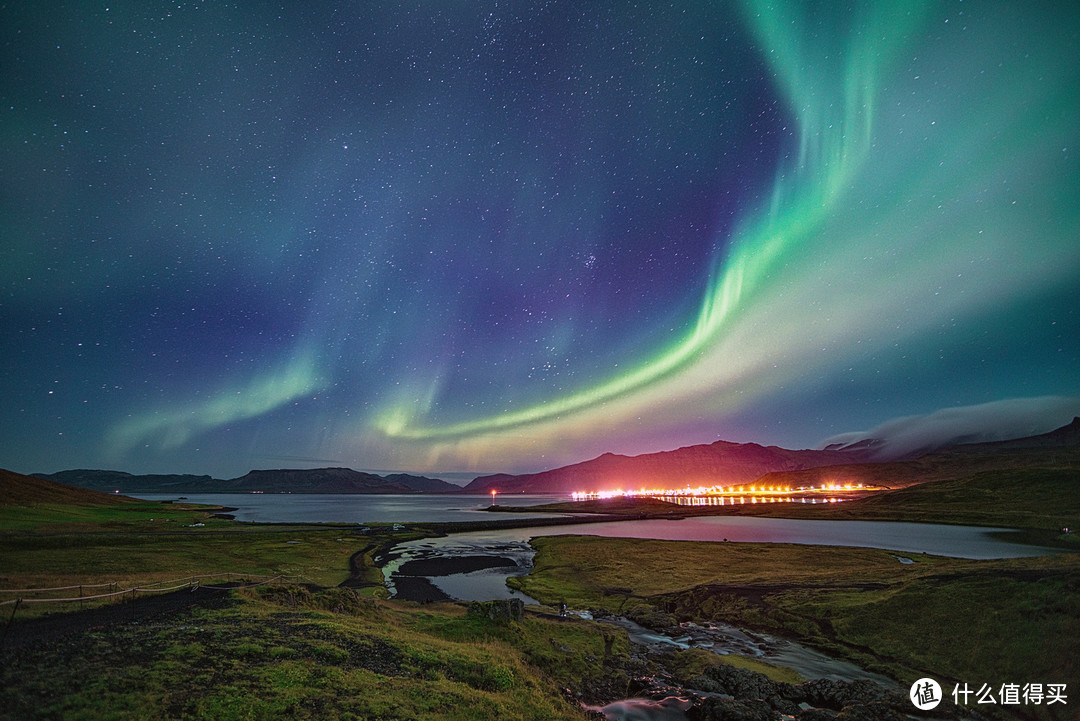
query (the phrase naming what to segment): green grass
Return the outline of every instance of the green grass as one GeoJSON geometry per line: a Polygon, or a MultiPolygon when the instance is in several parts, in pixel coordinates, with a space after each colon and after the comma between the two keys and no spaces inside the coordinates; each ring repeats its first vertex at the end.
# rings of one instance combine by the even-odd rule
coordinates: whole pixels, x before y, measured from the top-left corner
{"type": "Polygon", "coordinates": [[[351,554],[373,544],[373,538],[353,536],[341,530],[281,529],[274,528],[233,533],[208,533],[198,529],[186,529],[170,532],[121,531],[114,528],[107,532],[91,533],[61,532],[49,535],[0,534],[0,554],[5,560],[0,581],[5,588],[26,588],[114,582],[124,585],[142,584],[194,575],[224,573],[263,575],[281,574],[302,576],[310,582],[326,585],[337,585],[348,577],[348,560],[351,554]]]}
{"type": "MultiPolygon", "coordinates": [[[[120,719],[163,718],[209,719],[441,719],[467,721],[493,719],[584,719],[584,714],[559,691],[564,680],[579,688],[582,679],[569,677],[567,669],[580,669],[593,654],[603,654],[608,630],[588,622],[569,623],[531,617],[521,624],[491,624],[466,616],[462,607],[451,604],[423,609],[361,598],[345,588],[314,594],[302,588],[273,588],[246,592],[236,605],[222,610],[198,610],[167,620],[105,628],[45,648],[7,653],[0,675],[0,714],[11,718],[120,719]]],[[[626,661],[626,637],[608,649],[608,660],[596,658],[594,674],[626,661]]]]}
{"type": "Polygon", "coordinates": [[[794,670],[769,664],[754,658],[731,654],[722,656],[707,650],[698,648],[677,651],[668,667],[677,678],[687,680],[702,675],[707,668],[723,665],[741,668],[760,673],[777,682],[797,684],[805,680],[794,670]]]}
{"type": "Polygon", "coordinates": [[[53,533],[64,531],[102,531],[111,529],[129,531],[174,531],[199,522],[221,525],[224,519],[208,519],[208,509],[188,504],[166,504],[148,501],[134,501],[124,504],[96,505],[53,503],[39,503],[27,506],[8,504],[0,505],[0,532],[28,532],[39,531],[53,533]]]}
{"type": "MultiPolygon", "coordinates": [[[[381,582],[381,572],[371,564],[370,553],[386,535],[358,536],[346,529],[333,527],[244,524],[211,516],[214,508],[186,504],[150,502],[73,489],[77,503],[52,503],[57,492],[43,480],[41,489],[27,482],[16,486],[12,498],[33,499],[23,504],[12,502],[0,503],[0,588],[30,588],[118,582],[121,586],[142,585],[191,576],[227,573],[235,574],[303,576],[306,581],[323,585],[337,585],[349,577],[349,557],[357,551],[369,553],[362,575],[371,583],[381,582]],[[87,502],[85,493],[91,500],[104,499],[104,503],[87,502]]],[[[2,471],[5,491],[15,475],[2,471]]]]}
{"type": "Polygon", "coordinates": [[[1080,555],[1069,553],[1045,557],[983,561],[916,555],[912,565],[902,565],[885,550],[774,544],[727,544],[563,536],[534,539],[538,551],[531,575],[515,580],[516,587],[546,603],[566,599],[572,606],[604,608],[615,611],[659,609],[683,619],[723,621],[793,637],[855,661],[867,668],[909,683],[924,673],[947,679],[1001,683],[1040,679],[1063,683],[1080,677],[1080,555]]]}

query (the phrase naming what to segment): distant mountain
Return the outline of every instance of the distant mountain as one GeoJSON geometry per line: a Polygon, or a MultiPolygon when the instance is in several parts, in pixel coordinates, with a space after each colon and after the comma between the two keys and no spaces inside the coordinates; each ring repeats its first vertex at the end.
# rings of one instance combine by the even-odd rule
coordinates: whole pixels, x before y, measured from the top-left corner
{"type": "Polygon", "coordinates": [[[1075,418],[1070,424],[1044,434],[1008,440],[987,440],[993,437],[989,431],[966,432],[950,431],[949,426],[943,423],[927,432],[902,434],[899,443],[896,437],[886,438],[867,437],[849,441],[842,438],[838,441],[825,446],[825,450],[868,451],[867,460],[880,461],[895,461],[916,459],[931,453],[959,450],[980,453],[985,451],[1027,448],[1047,448],[1080,445],[1080,418],[1075,418]]]}
{"type": "Polygon", "coordinates": [[[209,476],[181,474],[149,475],[135,475],[122,471],[90,469],[73,469],[50,474],[34,473],[32,477],[49,480],[68,485],[109,493],[133,494],[138,493],[198,493],[217,492],[214,488],[220,481],[209,476]]]}
{"type": "Polygon", "coordinates": [[[321,468],[317,469],[294,469],[254,470],[241,477],[222,482],[224,486],[234,486],[241,492],[260,490],[268,492],[390,494],[435,493],[459,491],[460,487],[440,480],[406,474],[392,474],[385,477],[346,468],[321,468]]]}
{"type": "Polygon", "coordinates": [[[520,475],[499,474],[478,477],[465,487],[464,492],[488,493],[494,490],[500,493],[568,493],[576,491],[606,491],[620,489],[666,489],[705,486],[734,486],[752,483],[766,473],[777,471],[789,471],[845,463],[856,463],[865,460],[866,454],[859,450],[792,450],[749,443],[743,444],[718,441],[711,444],[690,446],[670,451],[635,456],[626,456],[607,453],[588,461],[544,472],[520,475]]]}
{"type": "Polygon", "coordinates": [[[438,493],[459,492],[462,490],[461,486],[449,483],[440,479],[436,479],[408,474],[390,474],[383,477],[388,481],[406,486],[414,492],[421,493],[438,493]]]}
{"type": "Polygon", "coordinates": [[[742,444],[719,441],[711,444],[690,446],[671,451],[634,456],[606,454],[584,462],[542,472],[522,475],[500,474],[477,477],[462,490],[472,493],[565,493],[588,491],[745,485],[760,480],[765,484],[816,485],[822,482],[855,481],[901,487],[933,478],[954,477],[958,472],[1000,467],[1052,467],[1080,459],[1080,417],[1069,424],[1046,434],[1013,440],[965,444],[955,437],[933,447],[933,455],[921,454],[903,461],[885,462],[879,456],[879,443],[870,438],[845,446],[833,446],[820,450],[792,450],[750,443],[742,444]]]}
{"type": "Polygon", "coordinates": [[[135,475],[119,471],[78,469],[49,474],[33,474],[33,476],[83,488],[134,495],[150,493],[188,494],[207,493],[285,493],[399,494],[459,492],[458,486],[436,479],[404,474],[392,474],[386,477],[345,468],[322,468],[318,469],[288,469],[254,470],[240,477],[226,480],[194,475],[135,475]]]}
{"type": "Polygon", "coordinates": [[[864,462],[772,473],[761,479],[762,483],[772,485],[806,486],[819,485],[824,482],[845,482],[881,485],[895,489],[931,481],[964,478],[981,472],[1040,469],[1065,469],[1074,474],[1080,466],[1080,418],[1075,418],[1070,424],[1044,434],[1010,440],[974,443],[960,443],[936,448],[931,452],[900,460],[864,462]]]}
{"type": "Polygon", "coordinates": [[[1075,417],[1070,423],[1047,433],[1018,439],[976,443],[968,443],[958,444],[944,450],[960,452],[973,452],[977,453],[1024,449],[1080,447],[1080,417],[1075,417]]]}

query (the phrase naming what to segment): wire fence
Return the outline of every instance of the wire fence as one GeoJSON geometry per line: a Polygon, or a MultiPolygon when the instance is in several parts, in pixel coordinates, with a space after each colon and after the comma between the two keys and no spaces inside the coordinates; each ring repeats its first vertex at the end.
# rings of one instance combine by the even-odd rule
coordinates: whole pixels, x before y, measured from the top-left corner
{"type": "MultiPolygon", "coordinates": [[[[143,598],[148,600],[153,597],[186,589],[193,591],[218,591],[222,593],[233,589],[252,588],[291,579],[304,580],[302,575],[274,574],[270,575],[235,573],[225,573],[197,575],[127,587],[116,581],[102,584],[85,584],[44,588],[0,589],[0,593],[18,595],[15,599],[0,601],[0,607],[11,606],[10,614],[4,609],[7,618],[0,621],[0,649],[4,648],[18,611],[25,604],[63,604],[78,603],[83,607],[87,601],[98,602],[93,605],[99,610],[119,606],[120,602],[130,604],[131,618],[135,618],[138,599],[143,598]],[[78,590],[79,596],[39,598],[34,596],[40,594],[55,593],[78,590]],[[202,585],[203,580],[224,578],[227,585],[202,585]],[[96,589],[110,589],[103,593],[85,593],[96,589]]],[[[62,613],[56,616],[49,615],[24,622],[34,624],[54,618],[68,618],[68,614],[62,613]]],[[[115,622],[115,618],[105,622],[115,622]]],[[[87,613],[94,612],[86,608],[87,613]]]]}
{"type": "Polygon", "coordinates": [[[20,607],[24,604],[52,604],[79,603],[83,605],[88,601],[100,601],[104,599],[116,599],[113,603],[105,600],[101,608],[110,606],[115,602],[126,602],[131,604],[133,619],[140,594],[146,597],[178,591],[184,589],[225,591],[243,588],[252,588],[276,582],[280,583],[288,579],[304,579],[304,576],[278,574],[268,575],[232,573],[194,575],[184,578],[155,582],[123,588],[120,582],[41,588],[15,589],[0,589],[1,594],[19,594],[18,598],[0,602],[0,607],[11,606],[11,610],[0,632],[0,648],[2,648],[20,607]],[[78,589],[79,596],[39,598],[33,596],[37,594],[71,591],[78,589]],[[226,586],[202,586],[202,581],[209,579],[218,579],[226,577],[226,586]],[[86,590],[110,588],[108,592],[87,594],[86,590]],[[243,581],[234,584],[232,578],[243,581]]]}
{"type": "Polygon", "coordinates": [[[0,589],[0,594],[19,594],[19,598],[0,602],[0,607],[25,603],[55,603],[78,602],[121,596],[129,593],[134,600],[138,593],[163,593],[198,586],[205,579],[224,578],[230,583],[233,577],[248,580],[254,578],[267,579],[245,585],[233,586],[233,588],[248,588],[288,579],[302,579],[302,576],[277,574],[268,575],[233,573],[225,573],[194,575],[185,578],[154,582],[123,589],[120,582],[113,582],[98,584],[85,584],[56,587],[20,589],[0,589]],[[78,596],[55,598],[34,598],[37,594],[76,590],[80,591],[78,596]],[[109,593],[85,594],[86,589],[110,588],[109,593]]]}

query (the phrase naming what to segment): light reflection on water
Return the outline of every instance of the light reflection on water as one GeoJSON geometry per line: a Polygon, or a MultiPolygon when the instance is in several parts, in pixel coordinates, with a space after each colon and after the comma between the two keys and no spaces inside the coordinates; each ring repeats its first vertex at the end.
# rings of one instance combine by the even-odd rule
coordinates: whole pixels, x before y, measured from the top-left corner
{"type": "Polygon", "coordinates": [[[494,543],[525,542],[534,537],[558,535],[587,535],[626,538],[720,542],[784,543],[862,547],[976,559],[1007,558],[1046,555],[1054,549],[1009,542],[992,534],[1009,534],[1011,529],[987,528],[938,524],[874,521],[841,521],[729,516],[703,516],[674,520],[645,520],[589,523],[570,526],[540,527],[451,534],[446,542],[494,543]]]}
{"type": "MultiPolygon", "coordinates": [[[[185,502],[232,507],[238,510],[230,512],[240,521],[271,523],[363,523],[454,522],[551,517],[566,514],[488,512],[484,510],[493,504],[491,495],[454,494],[440,495],[342,494],[268,494],[235,493],[231,494],[193,494],[186,496],[185,502]]],[[[570,501],[570,495],[515,494],[499,496],[497,502],[502,505],[529,506],[570,501]]],[[[177,494],[138,494],[145,500],[178,500],[177,494]]]]}
{"type": "Polygon", "coordinates": [[[692,705],[689,700],[677,697],[669,697],[661,700],[654,700],[643,698],[634,698],[617,701],[601,707],[589,706],[583,706],[588,710],[600,712],[609,721],[686,721],[687,717],[686,712],[692,705]]]}

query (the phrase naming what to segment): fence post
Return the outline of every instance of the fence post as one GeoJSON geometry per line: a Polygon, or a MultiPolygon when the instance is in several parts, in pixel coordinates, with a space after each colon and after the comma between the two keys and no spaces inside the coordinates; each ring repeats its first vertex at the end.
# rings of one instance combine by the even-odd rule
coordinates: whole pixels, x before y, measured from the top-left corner
{"type": "Polygon", "coordinates": [[[9,629],[13,622],[18,608],[21,603],[22,599],[18,598],[14,604],[11,616],[9,618],[2,635],[0,635],[0,648],[1,650],[9,629]]]}

